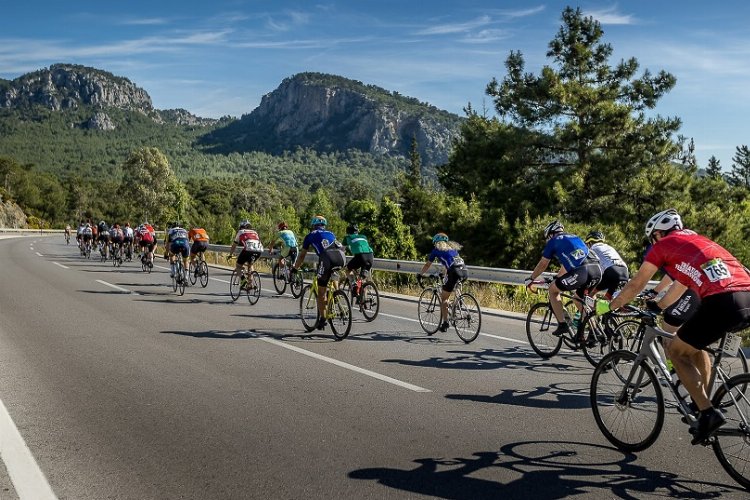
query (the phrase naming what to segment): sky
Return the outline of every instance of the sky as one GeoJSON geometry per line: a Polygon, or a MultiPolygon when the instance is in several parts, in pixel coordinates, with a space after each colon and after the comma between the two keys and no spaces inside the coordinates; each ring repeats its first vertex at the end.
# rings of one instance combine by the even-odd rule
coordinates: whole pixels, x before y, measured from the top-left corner
{"type": "Polygon", "coordinates": [[[389,89],[463,116],[466,105],[494,114],[492,100],[484,94],[487,82],[505,77],[504,62],[511,50],[522,51],[529,71],[536,73],[549,61],[546,57],[547,45],[559,29],[561,11],[569,4],[598,19],[604,30],[604,41],[614,46],[613,64],[624,58],[636,57],[644,70],[667,70],[677,78],[677,86],[657,103],[656,114],[682,118],[681,134],[694,139],[699,167],[715,154],[725,171],[730,169],[736,146],[750,143],[747,120],[750,115],[750,1],[740,0],[713,2],[690,0],[635,0],[615,2],[432,0],[424,2],[381,0],[288,1],[232,0],[129,0],[120,2],[83,0],[39,0],[5,4],[0,21],[0,78],[10,79],[60,62],[92,66],[127,78],[147,91],[158,109],[182,108],[203,117],[238,116],[251,112],[285,78],[304,71],[331,73],[389,89]]]}

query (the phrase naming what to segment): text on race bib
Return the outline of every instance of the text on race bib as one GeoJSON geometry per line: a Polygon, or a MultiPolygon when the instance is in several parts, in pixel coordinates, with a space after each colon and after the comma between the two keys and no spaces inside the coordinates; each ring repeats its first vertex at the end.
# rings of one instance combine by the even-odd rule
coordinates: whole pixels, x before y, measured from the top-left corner
{"type": "Polygon", "coordinates": [[[725,263],[719,258],[715,258],[701,265],[701,268],[711,282],[717,282],[723,279],[731,278],[731,274],[725,263]]]}

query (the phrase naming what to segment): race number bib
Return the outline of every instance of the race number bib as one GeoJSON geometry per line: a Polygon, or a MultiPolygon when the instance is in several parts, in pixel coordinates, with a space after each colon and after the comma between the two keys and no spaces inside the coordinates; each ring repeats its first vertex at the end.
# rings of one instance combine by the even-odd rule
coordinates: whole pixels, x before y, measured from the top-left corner
{"type": "Polygon", "coordinates": [[[710,282],[717,282],[724,279],[730,278],[731,274],[725,263],[719,258],[715,258],[701,265],[701,268],[708,278],[710,282]]]}
{"type": "Polygon", "coordinates": [[[250,251],[255,252],[262,251],[263,248],[261,243],[259,240],[251,239],[247,239],[244,243],[244,248],[246,251],[250,251]]]}

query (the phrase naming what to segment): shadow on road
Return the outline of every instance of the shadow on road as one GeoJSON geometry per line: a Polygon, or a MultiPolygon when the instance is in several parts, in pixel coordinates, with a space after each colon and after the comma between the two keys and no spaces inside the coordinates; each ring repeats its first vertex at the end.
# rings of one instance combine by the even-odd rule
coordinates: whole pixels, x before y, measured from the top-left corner
{"type": "Polygon", "coordinates": [[[248,330],[228,331],[217,330],[199,331],[169,330],[161,331],[160,333],[199,338],[224,339],[245,339],[256,338],[259,336],[253,332],[248,330]]]}
{"type": "Polygon", "coordinates": [[[460,394],[448,394],[444,397],[448,399],[517,406],[530,408],[553,409],[583,409],[590,408],[589,393],[589,382],[579,384],[571,383],[559,383],[546,386],[540,386],[533,390],[505,389],[496,396],[460,394]]]}
{"type": "Polygon", "coordinates": [[[538,498],[555,499],[581,494],[598,495],[602,498],[637,498],[647,495],[680,498],[709,499],[732,493],[741,496],[745,491],[730,485],[710,483],[680,477],[675,474],[651,469],[635,464],[636,455],[623,453],[608,447],[574,442],[550,441],[546,442],[521,442],[504,445],[499,452],[477,452],[470,458],[421,458],[413,460],[418,466],[408,470],[385,467],[354,470],[348,474],[349,478],[376,481],[387,488],[445,499],[534,499],[538,498]],[[504,482],[487,479],[495,468],[506,469],[501,472],[504,477],[510,473],[517,478],[504,482]]]}

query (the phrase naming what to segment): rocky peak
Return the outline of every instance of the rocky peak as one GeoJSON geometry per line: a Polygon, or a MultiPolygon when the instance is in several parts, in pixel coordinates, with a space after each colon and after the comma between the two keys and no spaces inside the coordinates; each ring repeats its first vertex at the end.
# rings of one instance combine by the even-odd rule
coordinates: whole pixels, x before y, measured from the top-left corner
{"type": "Polygon", "coordinates": [[[157,111],[162,122],[171,123],[178,125],[191,126],[211,126],[219,121],[215,119],[199,117],[182,108],[177,109],[161,110],[157,111]]]}

